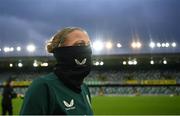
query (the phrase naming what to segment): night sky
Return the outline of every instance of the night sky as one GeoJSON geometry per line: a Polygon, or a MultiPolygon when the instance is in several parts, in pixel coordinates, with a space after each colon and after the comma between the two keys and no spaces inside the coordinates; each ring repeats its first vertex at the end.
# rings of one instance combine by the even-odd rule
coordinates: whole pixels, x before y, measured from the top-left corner
{"type": "MultiPolygon", "coordinates": [[[[107,41],[111,41],[115,44],[119,41],[122,45],[122,48],[118,48],[114,44],[114,48],[112,50],[108,50],[104,49],[100,54],[113,54],[136,53],[144,53],[167,52],[180,52],[180,6],[180,0],[0,0],[0,48],[3,49],[3,47],[7,46],[11,47],[22,46],[22,48],[31,43],[37,46],[34,55],[45,55],[44,45],[45,47],[45,41],[49,39],[52,35],[58,31],[58,30],[68,26],[76,26],[81,27],[88,31],[91,38],[92,42],[98,40],[107,41]],[[177,48],[156,48],[150,49],[148,45],[150,41],[159,42],[177,42],[177,48]],[[137,41],[139,40],[142,44],[142,48],[137,50],[133,50],[130,46],[132,41],[137,41]]],[[[26,54],[25,50],[20,52],[23,54],[26,54]]],[[[1,55],[3,51],[2,49],[1,55]]]]}

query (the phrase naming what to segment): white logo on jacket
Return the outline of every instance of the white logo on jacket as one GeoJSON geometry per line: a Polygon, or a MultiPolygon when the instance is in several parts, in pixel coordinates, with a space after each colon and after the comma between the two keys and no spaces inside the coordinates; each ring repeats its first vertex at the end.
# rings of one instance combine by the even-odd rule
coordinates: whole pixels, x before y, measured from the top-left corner
{"type": "Polygon", "coordinates": [[[66,108],[64,109],[69,110],[75,109],[74,102],[73,98],[70,102],[69,104],[67,101],[63,100],[63,102],[66,107],[66,108]]]}
{"type": "Polygon", "coordinates": [[[75,59],[75,63],[78,65],[84,65],[86,62],[86,58],[85,58],[80,62],[79,60],[75,59]]]}

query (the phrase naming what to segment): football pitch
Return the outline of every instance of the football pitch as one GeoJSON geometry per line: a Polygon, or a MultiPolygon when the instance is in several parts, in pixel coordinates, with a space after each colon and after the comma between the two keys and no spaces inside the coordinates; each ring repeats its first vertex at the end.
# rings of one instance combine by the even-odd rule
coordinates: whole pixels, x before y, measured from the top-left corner
{"type": "MultiPolygon", "coordinates": [[[[94,112],[95,115],[102,114],[106,115],[111,114],[111,115],[115,114],[124,115],[134,115],[132,114],[141,115],[167,115],[180,114],[180,96],[97,96],[92,98],[92,105],[94,112]]],[[[22,103],[23,99],[18,98],[13,100],[13,110],[14,114],[18,114],[22,103]]],[[[1,106],[0,108],[0,113],[1,111],[1,106]]]]}

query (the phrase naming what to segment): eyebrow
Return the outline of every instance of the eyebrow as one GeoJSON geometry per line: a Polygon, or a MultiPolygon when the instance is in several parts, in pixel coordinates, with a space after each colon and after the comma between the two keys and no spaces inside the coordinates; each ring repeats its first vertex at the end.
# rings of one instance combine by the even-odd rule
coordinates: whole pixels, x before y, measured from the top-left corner
{"type": "Polygon", "coordinates": [[[74,46],[79,45],[89,45],[90,43],[90,41],[87,42],[87,44],[84,40],[80,40],[78,41],[73,44],[74,46]]]}

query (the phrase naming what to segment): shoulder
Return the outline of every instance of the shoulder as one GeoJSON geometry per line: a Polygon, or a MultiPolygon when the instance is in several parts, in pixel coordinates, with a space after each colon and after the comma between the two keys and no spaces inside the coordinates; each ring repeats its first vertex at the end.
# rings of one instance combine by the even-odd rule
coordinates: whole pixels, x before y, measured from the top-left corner
{"type": "Polygon", "coordinates": [[[54,96],[49,97],[51,94],[50,87],[48,83],[55,78],[53,74],[52,73],[39,77],[35,78],[32,83],[29,87],[27,91],[25,96],[23,105],[21,109],[21,114],[47,114],[49,102],[50,100],[53,101],[54,96]]]}
{"type": "Polygon", "coordinates": [[[87,85],[83,83],[81,87],[81,89],[88,93],[89,94],[90,94],[89,89],[87,85]]]}
{"type": "Polygon", "coordinates": [[[88,89],[88,87],[84,82],[82,85],[82,88],[87,89],[88,89]]]}
{"type": "Polygon", "coordinates": [[[46,88],[47,89],[49,85],[52,81],[56,80],[56,78],[54,74],[53,73],[49,73],[49,74],[42,76],[38,77],[35,79],[33,81],[29,87],[28,90],[36,90],[45,89],[46,88]]]}
{"type": "Polygon", "coordinates": [[[32,85],[41,84],[46,84],[52,81],[58,80],[57,79],[57,78],[54,73],[49,73],[49,74],[38,77],[37,78],[33,80],[32,85]]]}

